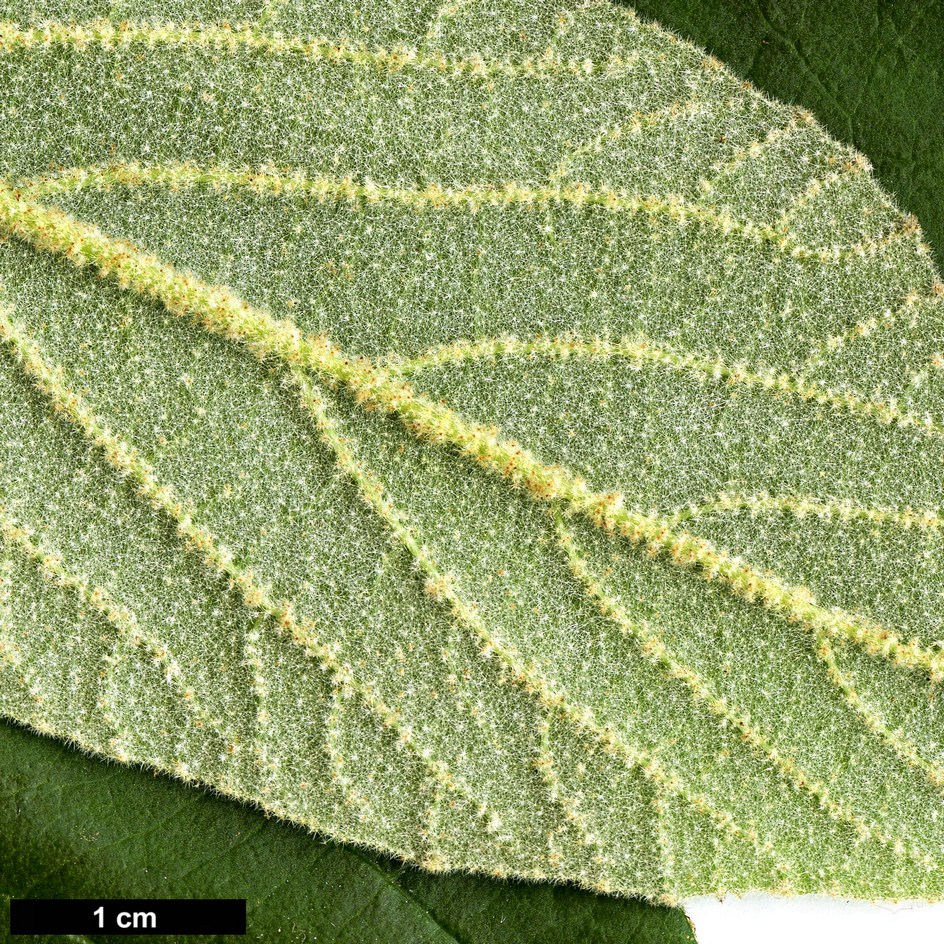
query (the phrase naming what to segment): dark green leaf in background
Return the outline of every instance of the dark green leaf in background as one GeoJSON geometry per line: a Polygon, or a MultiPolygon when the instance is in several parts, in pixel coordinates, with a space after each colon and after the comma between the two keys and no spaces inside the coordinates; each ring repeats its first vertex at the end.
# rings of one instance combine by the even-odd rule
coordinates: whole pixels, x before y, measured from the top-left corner
{"type": "Polygon", "coordinates": [[[662,0],[641,0],[630,4],[641,16],[653,19],[709,51],[772,97],[807,107],[835,138],[854,145],[868,156],[881,183],[897,197],[902,207],[916,215],[940,263],[944,256],[944,5],[940,0],[891,2],[868,0],[662,0]]]}
{"type": "MultiPolygon", "coordinates": [[[[330,944],[689,944],[694,941],[690,925],[680,909],[652,906],[633,900],[599,896],[567,887],[499,881],[464,875],[432,876],[373,854],[317,840],[302,829],[261,815],[256,811],[163,777],[104,763],[7,723],[0,724],[0,939],[7,932],[8,897],[61,897],[248,898],[249,935],[228,940],[330,944]]],[[[72,938],[73,943],[133,942],[131,936],[72,938]]],[[[202,936],[192,941],[216,944],[226,939],[202,936]]],[[[23,943],[54,939],[18,937],[23,943]]]]}

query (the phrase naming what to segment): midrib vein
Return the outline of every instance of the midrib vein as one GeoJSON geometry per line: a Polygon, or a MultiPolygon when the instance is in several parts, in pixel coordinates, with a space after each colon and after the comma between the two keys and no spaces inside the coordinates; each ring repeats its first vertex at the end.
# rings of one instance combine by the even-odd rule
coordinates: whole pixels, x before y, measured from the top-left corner
{"type": "MultiPolygon", "coordinates": [[[[802,768],[796,759],[778,747],[769,734],[761,729],[736,703],[718,693],[711,683],[678,657],[654,628],[643,622],[632,620],[618,600],[608,592],[580,549],[574,536],[558,514],[555,520],[559,546],[564,550],[572,575],[603,615],[618,627],[623,634],[634,640],[643,656],[658,666],[666,677],[679,681],[689,689],[692,700],[726,723],[753,749],[774,766],[795,789],[810,796],[830,818],[853,829],[857,836],[871,838],[890,848],[897,854],[905,854],[928,869],[933,868],[933,859],[874,822],[870,822],[833,796],[829,788],[802,768]]],[[[899,750],[899,756],[907,756],[908,762],[923,774],[929,775],[927,763],[914,763],[914,754],[903,755],[899,750]]],[[[839,684],[831,671],[836,670],[835,659],[830,657],[830,681],[839,684]]],[[[935,770],[934,784],[944,786],[944,777],[935,770]]],[[[856,706],[857,693],[854,698],[845,698],[848,704],[856,706]]],[[[866,725],[872,733],[876,733],[874,726],[866,725]]]]}
{"type": "MultiPolygon", "coordinates": [[[[486,208],[580,206],[633,214],[644,213],[650,220],[669,219],[681,227],[690,221],[689,208],[701,224],[717,228],[722,234],[752,241],[766,238],[774,249],[802,259],[817,258],[824,263],[868,254],[911,232],[918,235],[919,249],[927,251],[912,218],[906,216],[885,236],[842,247],[815,247],[802,244],[782,221],[768,228],[747,220],[735,221],[728,212],[713,209],[710,205],[667,194],[643,194],[589,186],[578,181],[568,186],[560,182],[569,175],[569,162],[578,153],[622,132],[620,127],[600,132],[593,140],[564,157],[545,187],[508,182],[500,184],[392,186],[328,175],[310,176],[300,171],[284,173],[268,167],[240,168],[184,163],[160,165],[119,162],[103,166],[72,167],[51,175],[16,181],[15,188],[33,198],[115,187],[159,186],[175,190],[205,186],[218,189],[237,188],[272,197],[298,195],[321,201],[344,201],[356,206],[390,202],[418,210],[452,208],[474,213],[486,208]]],[[[936,277],[929,291],[909,291],[898,308],[861,321],[842,333],[812,342],[812,352],[800,367],[800,377],[778,374],[777,389],[792,388],[807,400],[826,395],[825,403],[854,411],[859,400],[880,420],[927,427],[927,419],[900,410],[895,403],[864,400],[850,391],[835,391],[802,381],[803,374],[825,362],[832,353],[882,327],[892,328],[920,305],[944,301],[944,284],[936,277]]],[[[454,342],[413,357],[388,358],[390,366],[408,374],[442,363],[506,353],[538,354],[554,355],[630,356],[617,353],[605,354],[598,339],[540,337],[523,341],[510,337],[454,342]]],[[[672,105],[634,116],[626,128],[679,116],[703,104],[697,98],[682,105],[672,105]]],[[[772,372],[758,376],[762,386],[771,389],[772,372]]],[[[856,174],[864,171],[863,159],[849,161],[856,174]]],[[[732,379],[728,366],[716,360],[714,366],[732,379]]],[[[711,358],[701,356],[702,364],[715,373],[711,358]]],[[[629,338],[615,344],[633,344],[629,338]]]]}
{"type": "Polygon", "coordinates": [[[392,185],[331,175],[310,176],[301,171],[283,172],[267,167],[232,168],[218,165],[203,166],[187,162],[163,165],[128,162],[108,165],[70,168],[54,175],[1,184],[34,199],[86,189],[106,189],[113,186],[154,186],[183,189],[203,186],[222,189],[237,188],[268,196],[299,196],[312,200],[346,202],[355,206],[389,203],[418,211],[451,209],[474,213],[490,208],[542,208],[566,206],[642,217],[651,223],[668,220],[681,227],[694,223],[711,228],[723,236],[765,246],[797,260],[827,264],[874,255],[905,232],[898,228],[888,235],[848,245],[806,246],[784,227],[735,217],[728,210],[670,193],[642,193],[601,185],[594,186],[578,181],[565,182],[553,178],[542,186],[511,180],[498,183],[471,183],[460,187],[433,183],[422,186],[392,185]]]}
{"type": "MultiPolygon", "coordinates": [[[[803,587],[784,586],[775,577],[750,570],[709,543],[675,528],[678,522],[625,510],[622,495],[593,493],[583,481],[565,469],[542,466],[531,453],[513,441],[500,439],[498,430],[464,422],[461,418],[418,395],[397,376],[396,363],[382,366],[348,356],[325,339],[305,338],[290,321],[277,322],[245,305],[225,288],[218,290],[191,280],[187,291],[176,297],[159,278],[147,284],[154,272],[141,267],[134,271],[144,257],[134,247],[122,246],[117,257],[109,258],[107,253],[74,253],[75,244],[55,246],[55,240],[44,248],[52,248],[81,265],[90,260],[105,275],[115,275],[122,286],[160,299],[172,311],[199,316],[209,330],[220,330],[229,337],[248,344],[260,357],[276,356],[287,363],[305,402],[306,370],[312,370],[324,378],[346,384],[363,406],[383,408],[397,415],[417,436],[456,447],[492,472],[500,474],[536,498],[554,503],[562,502],[609,531],[616,531],[638,544],[671,556],[677,564],[693,564],[709,575],[725,582],[735,593],[802,622],[812,633],[821,656],[830,666],[831,679],[854,694],[848,676],[841,675],[830,640],[854,640],[874,655],[888,656],[893,663],[925,670],[936,683],[944,677],[944,661],[934,661],[935,652],[921,648],[916,641],[905,644],[894,634],[856,616],[819,607],[803,587]],[[246,319],[227,322],[229,302],[241,305],[246,319]],[[200,303],[207,302],[207,312],[190,305],[189,288],[196,288],[200,303]],[[127,248],[130,268],[118,257],[127,248]]],[[[50,37],[48,24],[42,37],[34,36],[35,30],[19,30],[11,24],[0,24],[0,53],[9,48],[29,49],[57,43],[79,49],[90,44],[110,48],[131,44],[203,47],[218,50],[254,49],[277,55],[288,53],[337,64],[371,67],[392,72],[415,68],[455,75],[502,77],[566,75],[581,76],[615,72],[620,67],[633,68],[634,57],[626,61],[612,59],[603,64],[587,60],[563,60],[553,56],[519,61],[482,60],[477,56],[448,59],[437,53],[420,54],[414,49],[370,50],[349,40],[304,40],[298,37],[268,36],[251,27],[228,28],[195,24],[185,27],[105,23],[105,32],[95,33],[103,21],[85,25],[51,24],[57,35],[50,37]],[[195,30],[201,35],[195,40],[173,34],[178,29],[185,33],[195,30]],[[129,29],[140,34],[124,36],[129,29]],[[91,25],[94,35],[84,33],[91,25]],[[123,35],[108,34],[109,28],[123,35]],[[240,34],[235,43],[231,34],[240,34]]],[[[352,193],[339,186],[334,192],[310,193],[321,199],[348,200],[355,203],[398,202],[415,208],[464,206],[473,211],[485,206],[566,204],[645,214],[652,218],[671,218],[683,225],[693,221],[717,227],[723,232],[731,232],[730,219],[724,212],[709,219],[710,209],[696,202],[679,205],[674,196],[661,197],[615,192],[624,205],[608,204],[611,192],[603,188],[598,194],[578,183],[563,196],[537,188],[526,188],[513,182],[483,196],[479,188],[398,188],[385,188],[369,183],[353,185],[362,189],[352,193]]],[[[737,235],[752,241],[767,242],[797,258],[827,262],[875,253],[903,233],[909,235],[915,230],[903,228],[882,239],[865,240],[850,247],[821,249],[797,244],[785,228],[734,220],[737,235]]],[[[762,374],[740,375],[741,365],[722,365],[725,380],[783,392],[857,413],[862,402],[868,407],[862,414],[884,421],[917,426],[937,436],[942,431],[933,424],[917,422],[922,419],[900,412],[895,404],[873,403],[840,393],[836,403],[803,394],[803,381],[784,391],[782,374],[778,376],[779,388],[762,374]]],[[[694,798],[669,772],[665,781],[657,761],[648,764],[634,747],[635,759],[630,765],[641,765],[643,773],[660,788],[655,792],[657,804],[670,795],[679,795],[692,804],[694,798]]],[[[435,569],[439,566],[430,558],[432,569],[427,576],[427,591],[448,605],[456,620],[463,621],[450,578],[435,569]]],[[[240,589],[247,604],[254,590],[259,594],[259,612],[286,625],[277,610],[266,609],[268,589],[248,571],[240,589]]],[[[367,495],[364,499],[394,531],[398,523],[410,532],[408,521],[391,502],[377,507],[367,495]],[[385,509],[393,513],[394,519],[384,518],[385,509]]],[[[877,523],[896,523],[908,528],[910,511],[900,513],[885,509],[866,509],[877,523]]],[[[715,825],[757,845],[751,830],[743,830],[723,811],[716,811],[715,825]]],[[[365,690],[342,672],[334,676],[337,692],[365,699],[365,690]]],[[[379,484],[378,478],[352,454],[349,472],[363,494],[358,474],[379,484]]],[[[393,723],[368,702],[369,710],[404,737],[399,717],[393,723]]],[[[801,503],[787,508],[782,502],[778,509],[805,515],[810,509],[801,503]]],[[[506,653],[493,648],[487,639],[483,651],[519,657],[513,647],[506,653]]],[[[896,853],[901,851],[895,838],[869,832],[874,838],[894,844],[896,853]]],[[[196,547],[209,558],[216,549],[225,556],[225,548],[196,547]]],[[[919,527],[937,528],[937,519],[925,518],[919,527]]],[[[44,240],[35,232],[26,238],[36,247],[44,240]]],[[[608,730],[603,725],[601,742],[609,751],[608,730]]],[[[10,229],[23,238],[19,217],[10,229]]],[[[869,824],[847,820],[862,833],[869,824]]],[[[0,218],[3,214],[3,186],[0,182],[0,218]]],[[[824,506],[817,514],[834,514],[833,508],[824,506]]],[[[656,358],[646,362],[679,367],[656,358]]],[[[694,802],[695,807],[708,816],[714,813],[694,802]]],[[[699,372],[711,359],[704,359],[694,370],[699,372]]],[[[187,279],[166,267],[174,279],[187,279]]],[[[160,503],[141,489],[156,508],[160,503]]],[[[542,690],[530,688],[528,693],[543,696],[542,690]]],[[[839,805],[829,815],[838,810],[840,817],[847,812],[839,805]]],[[[410,373],[410,366],[404,362],[403,377],[410,373]]],[[[432,781],[441,787],[445,781],[434,776],[432,781]]],[[[526,674],[525,686],[536,684],[526,674]]],[[[214,542],[214,536],[204,529],[203,534],[214,542]]],[[[890,734],[873,726],[882,737],[890,734]]],[[[578,723],[575,717],[565,716],[570,723],[578,723]]],[[[578,822],[578,827],[586,832],[586,823],[578,822]]],[[[903,851],[917,859],[910,847],[903,851]]],[[[753,510],[768,510],[763,503],[753,510]]],[[[260,712],[264,712],[264,700],[260,698],[260,712]]],[[[252,186],[245,181],[233,186],[252,186]]],[[[917,860],[929,864],[927,856],[917,860]]],[[[474,603],[469,612],[477,615],[474,603]]],[[[717,362],[712,373],[718,377],[717,362]]],[[[552,686],[545,690],[556,696],[552,686]]],[[[514,671],[513,661],[506,664],[514,671]]],[[[189,523],[189,511],[183,514],[189,523]]]]}
{"type": "MultiPolygon", "coordinates": [[[[904,641],[898,634],[862,616],[821,606],[806,587],[791,585],[754,568],[702,538],[668,526],[662,517],[626,509],[622,494],[594,492],[584,480],[563,467],[544,465],[527,449],[515,441],[501,438],[500,430],[467,421],[452,410],[416,393],[407,382],[363,357],[353,357],[336,348],[326,336],[307,336],[290,320],[276,320],[268,312],[251,306],[226,287],[209,285],[162,262],[125,241],[111,239],[101,231],[0,185],[0,226],[38,249],[63,255],[76,265],[93,264],[102,276],[112,277],[120,286],[161,302],[169,312],[193,319],[209,331],[245,345],[260,358],[276,358],[291,367],[302,367],[349,388],[360,404],[392,413],[417,437],[452,448],[542,502],[560,502],[590,519],[594,524],[676,564],[698,569],[706,579],[718,580],[736,594],[810,630],[854,642],[873,655],[889,659],[893,664],[924,671],[933,683],[944,680],[944,653],[922,645],[918,639],[904,641]]],[[[788,377],[787,388],[797,382],[788,377]]]]}
{"type": "MultiPolygon", "coordinates": [[[[349,695],[356,696],[385,726],[395,732],[436,783],[469,799],[488,815],[490,811],[473,790],[466,787],[426,744],[419,743],[412,727],[404,721],[399,710],[389,707],[372,686],[358,679],[352,667],[340,658],[338,645],[318,640],[312,621],[295,617],[292,600],[274,600],[268,587],[249,570],[237,564],[232,553],[220,543],[211,531],[195,521],[190,510],[172,487],[160,481],[154,470],[133,445],[111,431],[78,394],[67,386],[60,368],[46,362],[39,348],[12,320],[6,310],[0,308],[0,339],[8,345],[24,372],[50,401],[56,412],[70,422],[101,453],[116,472],[132,481],[140,495],[172,522],[185,549],[197,555],[210,571],[225,578],[246,606],[259,614],[330,674],[335,685],[349,695]]],[[[252,683],[265,689],[266,681],[259,675],[252,683]]],[[[264,748],[259,756],[267,757],[264,748]]]]}

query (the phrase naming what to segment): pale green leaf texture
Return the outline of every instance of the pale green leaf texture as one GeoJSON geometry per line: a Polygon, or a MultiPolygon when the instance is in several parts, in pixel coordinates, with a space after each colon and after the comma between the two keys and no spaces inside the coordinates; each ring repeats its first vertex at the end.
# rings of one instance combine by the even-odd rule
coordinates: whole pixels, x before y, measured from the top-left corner
{"type": "Polygon", "coordinates": [[[876,185],[863,156],[828,138],[808,114],[765,99],[695,48],[605,2],[556,7],[514,2],[184,4],[73,2],[69,7],[5,1],[0,29],[0,218],[2,478],[1,712],[95,751],[214,786],[326,834],[395,854],[428,867],[543,878],[661,899],[739,889],[939,898],[944,890],[944,792],[941,472],[944,457],[942,288],[917,227],[876,185]]]}
{"type": "MultiPolygon", "coordinates": [[[[247,935],[174,936],[172,944],[268,944],[275,941],[291,944],[669,944],[694,944],[693,932],[683,912],[632,899],[595,895],[567,886],[504,881],[461,874],[433,875],[348,846],[320,841],[301,828],[261,816],[257,811],[146,771],[109,765],[4,721],[0,729],[0,927],[7,928],[7,897],[164,898],[247,898],[247,935]]],[[[86,937],[17,937],[18,944],[148,944],[152,937],[96,934],[86,937]]]]}

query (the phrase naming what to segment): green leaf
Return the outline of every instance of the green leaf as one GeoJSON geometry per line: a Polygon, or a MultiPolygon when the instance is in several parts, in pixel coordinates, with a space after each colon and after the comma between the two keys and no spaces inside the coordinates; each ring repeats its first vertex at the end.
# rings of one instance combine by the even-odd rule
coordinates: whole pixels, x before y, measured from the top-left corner
{"type": "Polygon", "coordinates": [[[753,888],[872,897],[940,897],[942,882],[941,606],[941,284],[916,224],[879,189],[863,156],[827,137],[808,113],[765,99],[697,49],[607,3],[563,9],[471,0],[446,6],[278,4],[260,24],[232,27],[207,3],[199,24],[157,23],[141,3],[120,11],[127,20],[0,26],[6,120],[0,127],[0,227],[12,237],[0,247],[3,459],[3,714],[110,756],[207,784],[331,836],[383,850],[427,867],[546,879],[671,901],[692,894],[753,888]]]}
{"type": "MultiPolygon", "coordinates": [[[[371,854],[316,840],[303,831],[199,790],[183,790],[170,779],[108,765],[4,723],[0,733],[0,889],[11,897],[248,897],[248,940],[303,942],[476,942],[589,942],[648,944],[693,942],[692,931],[681,911],[559,887],[506,882],[469,876],[431,876],[371,854]]],[[[95,944],[103,944],[108,936],[94,935],[95,944]]]]}
{"type": "Polygon", "coordinates": [[[935,3],[907,2],[881,6],[862,0],[831,6],[800,0],[709,2],[690,0],[640,0],[633,5],[639,15],[653,19],[711,51],[734,70],[774,97],[810,108],[831,134],[856,146],[871,158],[877,179],[909,210],[917,215],[938,259],[944,258],[944,205],[940,198],[944,169],[944,135],[940,119],[944,106],[944,84],[941,80],[941,64],[944,60],[944,7],[935,3]]]}

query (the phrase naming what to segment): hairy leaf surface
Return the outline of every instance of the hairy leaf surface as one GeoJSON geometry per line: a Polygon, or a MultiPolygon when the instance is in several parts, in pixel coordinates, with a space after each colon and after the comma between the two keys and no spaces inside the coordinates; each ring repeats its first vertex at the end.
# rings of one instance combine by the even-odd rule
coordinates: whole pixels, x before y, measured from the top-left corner
{"type": "Polygon", "coordinates": [[[939,898],[944,862],[941,621],[942,287],[916,225],[877,187],[864,157],[827,137],[808,113],[766,99],[695,48],[605,2],[555,8],[471,0],[441,6],[299,3],[269,4],[254,23],[232,26],[233,11],[160,8],[131,3],[112,21],[76,3],[73,18],[31,28],[15,3],[0,30],[4,122],[0,126],[0,285],[3,560],[0,711],[101,753],[200,781],[329,835],[393,853],[428,867],[574,881],[586,887],[663,898],[744,888],[939,898]]]}
{"type": "MultiPolygon", "coordinates": [[[[590,944],[695,944],[691,927],[681,910],[551,885],[507,882],[467,875],[432,875],[357,849],[314,839],[307,831],[263,817],[256,811],[143,771],[106,764],[8,723],[1,723],[0,738],[0,921],[7,922],[5,897],[170,898],[247,898],[248,936],[174,936],[174,944],[221,944],[238,941],[350,944],[590,944]]],[[[95,935],[85,938],[52,938],[75,944],[147,944],[149,936],[95,935]]],[[[50,941],[49,936],[17,938],[25,944],[50,941]]]]}
{"type": "Polygon", "coordinates": [[[877,178],[909,210],[916,214],[938,262],[944,257],[944,206],[939,198],[940,182],[944,173],[944,132],[938,117],[944,107],[944,85],[939,74],[944,55],[944,6],[913,0],[882,7],[865,0],[826,6],[806,0],[784,0],[763,4],[748,0],[703,3],[690,0],[636,0],[633,9],[705,47],[738,73],[778,99],[799,103],[812,110],[827,130],[868,154],[877,178]]]}

